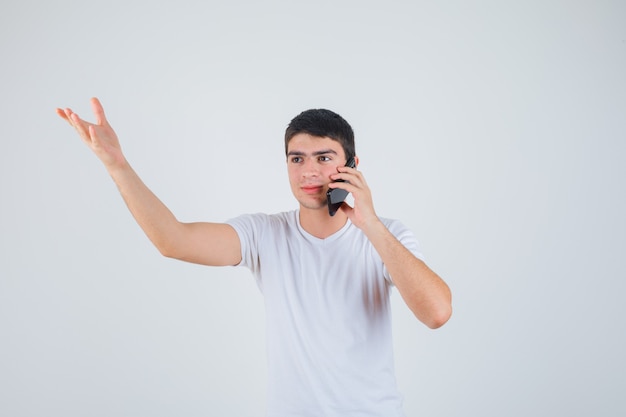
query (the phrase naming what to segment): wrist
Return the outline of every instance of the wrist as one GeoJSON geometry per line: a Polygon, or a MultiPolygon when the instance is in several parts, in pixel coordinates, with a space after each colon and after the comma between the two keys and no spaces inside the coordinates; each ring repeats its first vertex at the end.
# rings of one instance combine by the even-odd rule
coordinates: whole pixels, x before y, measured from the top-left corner
{"type": "Polygon", "coordinates": [[[387,228],[377,216],[373,216],[372,218],[364,222],[363,223],[361,229],[365,235],[371,239],[373,236],[381,233],[387,231],[387,228]]]}
{"type": "Polygon", "coordinates": [[[132,171],[131,167],[127,160],[122,156],[113,160],[108,161],[104,163],[106,169],[110,175],[114,178],[125,173],[125,172],[132,171]]]}

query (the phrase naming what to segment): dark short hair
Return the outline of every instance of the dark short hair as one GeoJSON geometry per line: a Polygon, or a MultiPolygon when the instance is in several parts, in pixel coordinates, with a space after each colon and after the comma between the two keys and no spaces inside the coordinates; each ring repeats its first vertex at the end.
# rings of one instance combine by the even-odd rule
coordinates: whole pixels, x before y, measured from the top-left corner
{"type": "Polygon", "coordinates": [[[289,141],[296,135],[300,133],[306,133],[313,136],[330,138],[340,143],[345,153],[346,160],[355,156],[354,132],[348,122],[339,115],[329,110],[323,109],[311,109],[302,112],[291,120],[285,132],[285,153],[287,154],[289,141]]]}

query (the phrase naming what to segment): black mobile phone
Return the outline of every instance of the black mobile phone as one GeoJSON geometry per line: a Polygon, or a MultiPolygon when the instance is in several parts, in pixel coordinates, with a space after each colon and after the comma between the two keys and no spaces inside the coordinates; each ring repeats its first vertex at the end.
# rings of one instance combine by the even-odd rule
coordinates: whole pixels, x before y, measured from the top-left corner
{"type": "MultiPolygon", "coordinates": [[[[343,203],[348,194],[348,191],[338,188],[337,188],[327,190],[327,196],[328,208],[330,216],[334,216],[343,203]]],[[[356,165],[354,157],[351,157],[347,162],[345,166],[355,168],[356,165]]],[[[344,180],[337,180],[336,182],[344,182],[344,180]]]]}

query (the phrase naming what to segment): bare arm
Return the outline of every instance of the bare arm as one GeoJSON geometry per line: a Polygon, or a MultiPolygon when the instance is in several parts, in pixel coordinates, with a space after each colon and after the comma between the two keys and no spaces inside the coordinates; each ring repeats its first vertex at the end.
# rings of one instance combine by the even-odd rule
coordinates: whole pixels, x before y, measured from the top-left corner
{"type": "Polygon", "coordinates": [[[434,329],[440,327],[446,323],[451,315],[451,293],[446,283],[422,261],[416,257],[389,232],[382,222],[378,221],[367,227],[364,231],[376,249],[388,270],[395,285],[405,302],[417,318],[429,327],[434,329]]]}
{"type": "Polygon", "coordinates": [[[338,174],[330,177],[334,179],[342,179],[349,182],[331,183],[328,187],[337,188],[344,188],[353,194],[354,200],[354,208],[345,204],[340,208],[347,214],[351,221],[364,232],[380,256],[404,301],[417,318],[427,326],[434,329],[443,326],[448,320],[452,313],[450,289],[444,281],[422,261],[413,255],[386,227],[379,219],[374,209],[370,190],[362,174],[354,168],[340,167],[338,174]]]}
{"type": "Polygon", "coordinates": [[[149,189],[142,181],[124,157],[116,134],[106,119],[103,108],[97,98],[92,98],[91,103],[96,120],[95,124],[86,122],[70,109],[57,109],[57,114],[76,129],[83,142],[87,144],[103,163],[117,186],[124,200],[135,219],[151,241],[164,256],[200,264],[217,266],[238,264],[241,260],[239,237],[230,225],[219,223],[180,223],[171,212],[149,189]]]}

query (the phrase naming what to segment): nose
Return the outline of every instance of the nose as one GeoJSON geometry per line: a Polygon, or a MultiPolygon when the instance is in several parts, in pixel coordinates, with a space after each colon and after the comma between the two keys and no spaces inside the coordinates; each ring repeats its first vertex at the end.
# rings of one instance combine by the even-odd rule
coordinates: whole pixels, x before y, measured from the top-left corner
{"type": "Polygon", "coordinates": [[[304,162],[302,169],[302,176],[306,178],[316,177],[320,175],[319,167],[313,159],[306,159],[304,162]]]}

